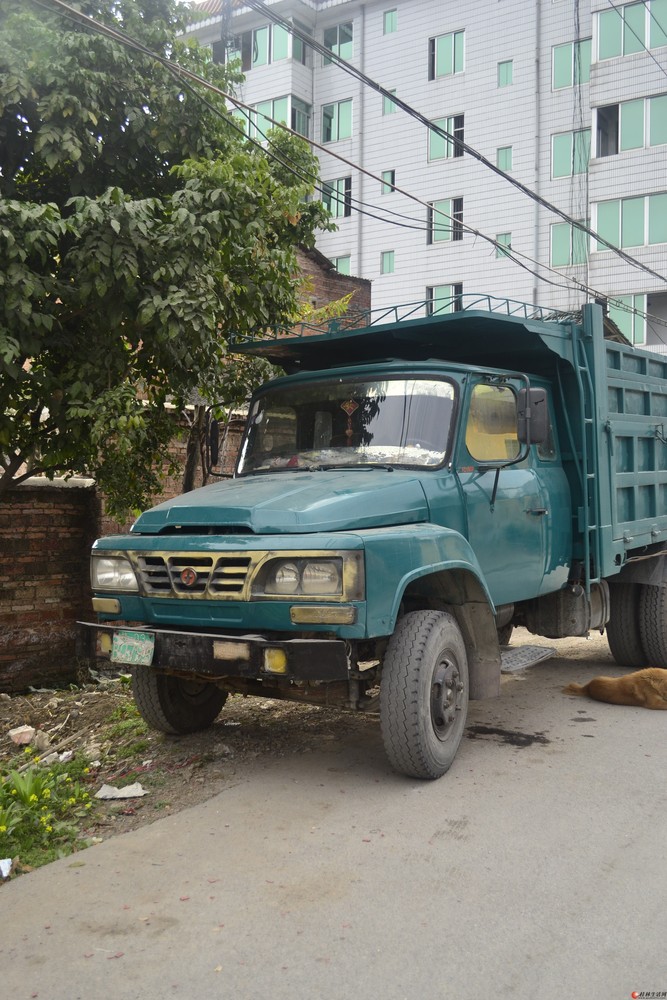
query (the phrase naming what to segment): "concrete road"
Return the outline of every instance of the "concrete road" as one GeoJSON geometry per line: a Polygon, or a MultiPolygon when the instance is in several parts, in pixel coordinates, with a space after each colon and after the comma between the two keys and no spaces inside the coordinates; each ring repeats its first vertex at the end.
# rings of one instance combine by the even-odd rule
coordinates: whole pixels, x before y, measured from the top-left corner
{"type": "Polygon", "coordinates": [[[376,726],[310,754],[252,763],[238,773],[239,782],[208,802],[30,874],[1,887],[0,990],[13,1000],[112,1000],[221,997],[233,1000],[386,1000],[534,998],[541,1000],[628,1000],[633,992],[667,996],[666,908],[667,904],[667,713],[599,704],[562,695],[562,684],[604,672],[618,674],[601,639],[560,642],[559,657],[504,682],[500,699],[471,705],[468,734],[450,773],[433,784],[409,780],[388,772],[376,726]]]}

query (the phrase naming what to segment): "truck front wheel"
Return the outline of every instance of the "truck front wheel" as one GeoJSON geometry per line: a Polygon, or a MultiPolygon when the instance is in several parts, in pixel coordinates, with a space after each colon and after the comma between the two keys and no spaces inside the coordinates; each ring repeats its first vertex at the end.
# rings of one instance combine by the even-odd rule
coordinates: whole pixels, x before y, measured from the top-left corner
{"type": "Polygon", "coordinates": [[[135,668],[132,677],[132,689],[135,702],[143,719],[152,728],[168,734],[185,734],[208,728],[220,712],[227,698],[227,693],[210,683],[189,680],[157,673],[149,669],[135,668]]]}
{"type": "Polygon", "coordinates": [[[399,772],[412,777],[434,779],[445,773],[452,764],[464,732],[468,705],[468,670],[466,650],[458,625],[450,613],[438,611],[418,611],[407,614],[398,622],[384,658],[380,688],[380,719],[385,750],[392,766],[399,772]]]}

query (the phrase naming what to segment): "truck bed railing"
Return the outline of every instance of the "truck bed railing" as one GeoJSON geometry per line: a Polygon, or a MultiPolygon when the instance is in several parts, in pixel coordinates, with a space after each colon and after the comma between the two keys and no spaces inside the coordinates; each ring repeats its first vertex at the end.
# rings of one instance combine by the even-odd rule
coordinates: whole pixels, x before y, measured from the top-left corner
{"type": "Polygon", "coordinates": [[[359,330],[386,324],[393,324],[453,313],[478,311],[503,315],[520,319],[564,324],[581,322],[581,313],[577,311],[560,311],[510,299],[475,293],[469,293],[436,300],[421,300],[376,309],[351,311],[339,317],[330,318],[321,322],[305,321],[289,327],[285,326],[272,327],[245,334],[232,333],[229,338],[230,347],[239,346],[251,343],[289,338],[335,335],[345,331],[359,330]]]}

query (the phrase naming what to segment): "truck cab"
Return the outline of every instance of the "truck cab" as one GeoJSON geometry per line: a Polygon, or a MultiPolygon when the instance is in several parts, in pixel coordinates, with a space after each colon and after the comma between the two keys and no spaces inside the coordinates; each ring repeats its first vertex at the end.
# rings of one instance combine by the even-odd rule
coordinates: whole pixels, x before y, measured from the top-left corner
{"type": "MultiPolygon", "coordinates": [[[[92,550],[91,575],[98,621],[86,627],[97,654],[132,668],[134,696],[145,721],[164,732],[186,732],[211,725],[229,695],[238,692],[379,713],[385,749],[393,768],[412,777],[438,778],[451,766],[464,731],[468,700],[498,695],[503,655],[514,623],[551,638],[605,628],[614,606],[623,608],[622,643],[627,645],[631,602],[641,660],[650,654],[641,632],[644,569],[633,568],[637,546],[618,538],[617,522],[602,523],[607,494],[616,497],[607,424],[611,361],[618,356],[605,347],[600,306],[587,306],[579,319],[486,301],[487,308],[415,319],[413,314],[351,327],[247,342],[238,348],[281,364],[289,373],[263,386],[252,399],[234,477],[175,498],[141,514],[128,535],[98,539],[92,550]]],[[[634,528],[648,533],[653,572],[661,573],[666,516],[656,508],[634,528]]],[[[644,414],[629,433],[656,438],[644,414]]],[[[666,371],[651,375],[667,393],[666,371]]]]}

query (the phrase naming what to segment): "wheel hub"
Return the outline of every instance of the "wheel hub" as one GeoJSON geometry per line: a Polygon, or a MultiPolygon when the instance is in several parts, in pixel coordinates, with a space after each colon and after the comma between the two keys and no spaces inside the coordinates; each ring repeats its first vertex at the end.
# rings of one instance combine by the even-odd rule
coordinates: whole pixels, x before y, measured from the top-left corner
{"type": "Polygon", "coordinates": [[[458,713],[461,709],[462,694],[464,689],[456,663],[446,658],[437,663],[433,676],[431,690],[431,718],[434,731],[439,740],[443,741],[447,739],[454,724],[458,713]]]}

